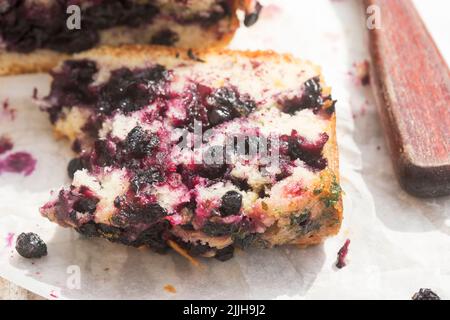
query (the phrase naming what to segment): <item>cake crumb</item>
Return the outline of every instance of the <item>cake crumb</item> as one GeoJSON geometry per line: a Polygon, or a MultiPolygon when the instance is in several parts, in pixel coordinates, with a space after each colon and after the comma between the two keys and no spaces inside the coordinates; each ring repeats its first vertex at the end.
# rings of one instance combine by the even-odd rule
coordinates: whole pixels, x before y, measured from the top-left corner
{"type": "Polygon", "coordinates": [[[164,290],[167,292],[175,294],[176,292],[176,288],[172,285],[168,284],[164,286],[164,290]]]}
{"type": "Polygon", "coordinates": [[[355,65],[356,71],[356,75],[360,82],[363,86],[366,86],[370,84],[370,64],[368,60],[364,60],[363,62],[356,63],[355,65]]]}
{"type": "Polygon", "coordinates": [[[338,258],[336,263],[336,267],[340,269],[341,269],[346,266],[346,262],[345,260],[348,253],[348,249],[350,244],[350,239],[347,239],[343,246],[341,248],[338,252],[338,258]]]}

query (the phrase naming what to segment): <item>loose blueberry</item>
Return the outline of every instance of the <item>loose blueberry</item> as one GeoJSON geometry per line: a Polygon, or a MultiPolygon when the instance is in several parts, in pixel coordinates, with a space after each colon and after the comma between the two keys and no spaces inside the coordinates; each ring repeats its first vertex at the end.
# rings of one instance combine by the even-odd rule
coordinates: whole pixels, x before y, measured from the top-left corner
{"type": "Polygon", "coordinates": [[[219,210],[222,216],[227,216],[234,215],[238,214],[241,208],[242,204],[242,195],[238,192],[231,190],[233,191],[228,191],[222,198],[222,202],[220,207],[219,210]]]}
{"type": "Polygon", "coordinates": [[[431,290],[429,289],[425,289],[421,288],[418,292],[413,295],[412,300],[441,300],[439,296],[431,290]]]}
{"type": "Polygon", "coordinates": [[[21,233],[18,237],[16,241],[16,250],[22,257],[27,258],[40,258],[47,255],[47,247],[45,243],[37,234],[33,233],[21,233]]]}

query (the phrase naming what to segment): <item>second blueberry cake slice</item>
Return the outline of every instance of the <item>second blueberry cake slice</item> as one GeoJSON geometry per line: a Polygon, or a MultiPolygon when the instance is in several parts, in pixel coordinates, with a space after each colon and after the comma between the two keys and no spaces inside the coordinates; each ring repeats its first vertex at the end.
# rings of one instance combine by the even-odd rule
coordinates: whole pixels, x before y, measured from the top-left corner
{"type": "Polygon", "coordinates": [[[134,246],[146,245],[160,253],[171,247],[188,253],[225,260],[233,256],[233,248],[266,247],[287,244],[309,245],[319,243],[326,237],[338,233],[342,218],[342,205],[335,128],[335,104],[316,66],[289,56],[266,52],[211,51],[195,52],[159,47],[100,48],[78,55],[62,64],[52,72],[53,80],[49,96],[42,101],[58,134],[69,138],[77,157],[69,163],[69,173],[73,178],[72,184],[55,194],[53,199],[41,208],[41,214],[64,227],[72,227],[84,235],[104,237],[112,241],[134,246]]]}

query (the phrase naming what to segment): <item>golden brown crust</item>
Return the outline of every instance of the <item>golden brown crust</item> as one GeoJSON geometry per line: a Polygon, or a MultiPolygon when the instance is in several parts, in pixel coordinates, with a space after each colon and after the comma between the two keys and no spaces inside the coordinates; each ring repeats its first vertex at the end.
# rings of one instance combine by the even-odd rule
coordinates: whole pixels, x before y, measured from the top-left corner
{"type": "MultiPolygon", "coordinates": [[[[311,235],[312,236],[298,238],[294,243],[303,246],[313,245],[321,243],[327,237],[335,235],[339,232],[342,223],[343,215],[343,210],[342,195],[334,207],[334,217],[338,223],[323,227],[318,232],[311,235]]],[[[336,116],[334,114],[330,122],[330,139],[324,148],[323,154],[328,161],[328,168],[326,169],[327,173],[331,173],[331,179],[334,176],[338,184],[340,183],[339,168],[339,157],[336,133],[336,116]]],[[[328,185],[333,181],[327,181],[328,185]]]]}
{"type": "MultiPolygon", "coordinates": [[[[153,45],[124,45],[114,47],[108,46],[104,46],[96,48],[74,55],[74,58],[87,58],[100,59],[103,57],[123,59],[124,58],[136,60],[141,60],[150,56],[169,56],[176,57],[179,59],[190,60],[189,49],[185,48],[178,48],[153,45]]],[[[215,48],[201,49],[195,49],[191,50],[194,55],[200,59],[205,58],[210,55],[221,56],[239,56],[251,58],[279,60],[281,62],[305,63],[310,64],[310,62],[293,57],[292,55],[287,53],[282,54],[269,50],[258,50],[254,51],[246,50],[235,50],[219,48],[213,47],[215,48]]],[[[320,68],[317,67],[317,72],[320,73],[320,68]]]]}

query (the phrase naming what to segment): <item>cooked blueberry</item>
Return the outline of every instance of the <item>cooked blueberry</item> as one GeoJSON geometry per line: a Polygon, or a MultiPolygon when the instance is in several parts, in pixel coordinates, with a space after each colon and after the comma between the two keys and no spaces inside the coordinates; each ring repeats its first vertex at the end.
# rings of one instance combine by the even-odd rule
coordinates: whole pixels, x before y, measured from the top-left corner
{"type": "Polygon", "coordinates": [[[323,106],[322,89],[320,83],[320,79],[317,77],[313,77],[315,78],[310,79],[305,82],[302,96],[289,99],[280,102],[282,106],[282,111],[286,113],[293,114],[300,110],[307,109],[312,109],[315,113],[323,106]]]}
{"type": "Polygon", "coordinates": [[[150,168],[146,170],[138,172],[131,180],[131,185],[132,189],[136,192],[141,188],[141,186],[145,184],[150,185],[157,182],[161,182],[164,181],[164,176],[158,168],[150,168]]]}
{"type": "Polygon", "coordinates": [[[222,198],[222,202],[220,207],[219,210],[222,216],[227,216],[234,215],[238,214],[241,208],[242,204],[242,195],[238,192],[232,190],[225,193],[225,194],[222,198]]]}
{"type": "Polygon", "coordinates": [[[249,27],[253,25],[258,21],[260,13],[263,7],[262,6],[259,2],[256,2],[253,12],[248,13],[245,15],[244,24],[247,27],[249,27]]]}
{"type": "Polygon", "coordinates": [[[158,65],[148,69],[131,71],[131,70],[124,68],[119,69],[112,72],[110,80],[100,89],[99,99],[97,103],[97,110],[102,113],[107,114],[111,114],[114,110],[119,110],[125,113],[133,112],[138,110],[154,101],[156,97],[164,93],[164,83],[168,76],[166,69],[162,66],[158,65]]]}
{"type": "Polygon", "coordinates": [[[210,247],[210,246],[206,244],[202,244],[200,241],[192,242],[185,242],[180,239],[178,239],[174,240],[184,249],[189,253],[189,255],[195,256],[199,256],[204,254],[214,249],[210,247]]]}
{"type": "Polygon", "coordinates": [[[69,162],[67,170],[70,178],[73,179],[74,177],[75,172],[81,170],[85,168],[85,166],[83,160],[80,158],[74,158],[69,162]]]}
{"type": "Polygon", "coordinates": [[[223,105],[213,108],[208,111],[208,119],[210,123],[214,126],[233,119],[233,111],[230,107],[223,105]]]}
{"type": "Polygon", "coordinates": [[[239,188],[239,190],[243,191],[247,191],[251,190],[251,186],[248,184],[247,180],[239,178],[232,176],[231,175],[231,179],[230,177],[232,183],[239,188]]]}
{"type": "Polygon", "coordinates": [[[208,221],[203,225],[202,230],[207,235],[216,237],[227,236],[231,235],[234,231],[236,231],[238,227],[234,224],[217,223],[209,221],[208,221]]]}
{"type": "Polygon", "coordinates": [[[64,62],[62,69],[66,74],[65,82],[66,81],[70,82],[74,85],[80,85],[80,84],[84,85],[89,84],[93,82],[93,77],[98,71],[97,67],[95,62],[87,59],[83,59],[81,60],[68,60],[64,62]]]}
{"type": "MultiPolygon", "coordinates": [[[[53,35],[49,38],[45,47],[57,51],[67,53],[74,53],[82,51],[89,49],[93,47],[97,44],[99,40],[99,36],[97,30],[69,30],[65,28],[62,32],[53,35]]],[[[40,44],[35,47],[38,48],[42,47],[42,44],[40,44]]]]}
{"type": "Polygon", "coordinates": [[[178,167],[177,165],[177,171],[181,176],[182,181],[184,185],[190,189],[193,189],[197,183],[197,175],[194,171],[190,170],[184,166],[183,165],[179,165],[178,167]]]}
{"type": "Polygon", "coordinates": [[[152,203],[142,208],[135,208],[137,209],[129,208],[125,208],[120,210],[117,214],[112,217],[112,221],[118,226],[122,227],[126,227],[132,225],[141,224],[150,224],[154,223],[167,215],[166,210],[156,203],[152,203]]]}
{"type": "Polygon", "coordinates": [[[78,212],[83,213],[89,213],[91,214],[95,212],[97,204],[99,200],[95,198],[86,198],[84,197],[79,199],[74,203],[73,208],[75,210],[78,212]]]}
{"type": "Polygon", "coordinates": [[[241,97],[235,88],[231,88],[223,87],[214,91],[211,95],[207,97],[207,101],[211,108],[215,108],[220,106],[229,108],[233,112],[233,117],[246,116],[255,109],[256,103],[252,100],[247,97],[241,97]]]}
{"type": "Polygon", "coordinates": [[[261,242],[261,240],[257,234],[242,232],[243,233],[239,233],[233,234],[233,244],[237,247],[244,250],[248,248],[253,245],[261,242]]]}
{"type": "Polygon", "coordinates": [[[282,141],[287,142],[287,153],[292,160],[299,159],[303,161],[308,165],[313,168],[317,169],[322,170],[327,166],[327,160],[322,156],[322,152],[325,145],[329,138],[327,134],[323,133],[320,137],[320,139],[313,143],[308,141],[304,138],[298,135],[284,136],[280,137],[282,141]]]}
{"type": "Polygon", "coordinates": [[[97,165],[102,166],[107,166],[111,165],[114,161],[114,156],[113,158],[114,151],[111,146],[107,140],[96,140],[94,144],[94,149],[95,161],[97,165]]]}
{"type": "Polygon", "coordinates": [[[88,222],[75,229],[78,232],[83,235],[87,237],[94,237],[99,236],[99,233],[98,233],[96,224],[93,222],[88,222]]]}
{"type": "Polygon", "coordinates": [[[152,150],[159,144],[159,140],[157,136],[152,134],[149,134],[143,130],[141,126],[137,126],[130,131],[125,141],[125,147],[127,151],[135,155],[140,157],[151,154],[152,150]]]}
{"type": "Polygon", "coordinates": [[[153,251],[160,253],[165,253],[169,248],[167,241],[169,237],[168,232],[171,226],[168,221],[165,220],[154,224],[150,227],[146,229],[138,235],[137,239],[131,242],[128,241],[127,243],[124,242],[125,239],[122,239],[122,243],[133,246],[138,247],[145,245],[149,246],[153,251]]]}
{"type": "Polygon", "coordinates": [[[215,255],[214,257],[218,260],[223,262],[233,258],[234,254],[234,247],[231,245],[222,249],[217,250],[215,255]]]}
{"type": "Polygon", "coordinates": [[[194,121],[196,121],[205,129],[210,127],[208,116],[208,111],[206,107],[206,97],[211,93],[212,89],[206,86],[199,84],[195,85],[192,85],[189,89],[185,91],[183,98],[183,104],[186,110],[187,116],[184,123],[190,131],[194,131],[194,121]]]}
{"type": "Polygon", "coordinates": [[[47,255],[47,247],[45,243],[37,234],[33,233],[21,233],[18,237],[16,241],[16,250],[22,257],[27,258],[39,258],[47,255]]]}
{"type": "Polygon", "coordinates": [[[169,29],[163,29],[158,32],[152,36],[151,41],[152,44],[172,46],[177,42],[179,41],[179,37],[177,33],[169,29]]]}
{"type": "Polygon", "coordinates": [[[223,177],[227,169],[226,165],[220,164],[209,164],[207,165],[205,164],[200,166],[198,172],[199,176],[210,179],[211,180],[217,179],[223,177]]]}
{"type": "Polygon", "coordinates": [[[439,296],[431,290],[429,289],[425,289],[421,288],[418,292],[413,295],[412,300],[441,300],[439,296]]]}
{"type": "Polygon", "coordinates": [[[84,59],[82,60],[69,60],[64,63],[61,68],[61,71],[52,73],[54,80],[52,83],[50,94],[48,99],[56,99],[61,106],[71,106],[81,104],[88,104],[93,103],[95,99],[93,94],[90,90],[89,86],[93,81],[94,74],[98,71],[96,63],[90,60],[84,59]]]}
{"type": "Polygon", "coordinates": [[[88,49],[96,45],[99,39],[99,30],[117,26],[124,26],[136,27],[146,23],[150,23],[152,19],[159,11],[157,7],[150,3],[138,3],[127,0],[112,0],[87,6],[82,8],[82,30],[71,30],[66,27],[66,11],[69,1],[52,1],[48,2],[36,1],[32,2],[26,1],[10,1],[0,1],[0,37],[4,40],[7,50],[13,50],[26,53],[41,48],[48,48],[63,52],[72,53],[88,49]]]}

